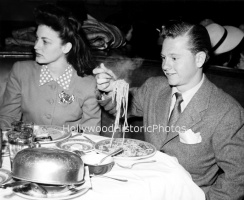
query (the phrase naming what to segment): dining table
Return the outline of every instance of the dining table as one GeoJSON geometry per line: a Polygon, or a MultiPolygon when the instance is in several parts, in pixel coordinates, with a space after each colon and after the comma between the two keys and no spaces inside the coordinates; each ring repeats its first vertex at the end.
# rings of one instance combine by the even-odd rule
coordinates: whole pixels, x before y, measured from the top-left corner
{"type": "MultiPolygon", "coordinates": [[[[134,166],[130,169],[120,167],[118,164],[128,165],[136,161],[127,159],[122,160],[114,158],[115,164],[111,170],[103,176],[90,176],[88,171],[85,184],[87,188],[86,192],[74,196],[70,195],[64,196],[60,199],[102,200],[126,200],[124,199],[140,200],[205,200],[205,195],[203,190],[194,183],[190,174],[181,166],[176,158],[168,155],[157,150],[156,153],[142,160],[149,161],[154,160],[157,162],[139,164],[134,166]],[[105,176],[127,180],[127,182],[117,180],[105,177],[105,176]]],[[[19,195],[11,188],[0,188],[0,200],[12,200],[35,199],[34,197],[24,196],[19,195]]],[[[71,139],[86,139],[84,136],[88,137],[95,142],[95,143],[109,138],[102,136],[82,133],[71,139]]],[[[2,168],[11,171],[10,159],[9,156],[3,156],[2,168]]],[[[47,144],[43,144],[42,147],[54,148],[58,148],[55,143],[51,143],[47,144]]],[[[47,198],[35,198],[39,200],[52,199],[58,200],[57,196],[54,198],[51,197],[47,198]]],[[[96,154],[99,152],[92,150],[89,154],[96,154]]]]}

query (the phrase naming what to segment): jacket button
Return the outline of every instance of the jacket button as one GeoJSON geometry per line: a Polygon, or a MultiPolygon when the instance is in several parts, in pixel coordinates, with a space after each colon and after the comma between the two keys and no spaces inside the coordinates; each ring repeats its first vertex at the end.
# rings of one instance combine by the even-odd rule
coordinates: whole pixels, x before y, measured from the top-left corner
{"type": "Polygon", "coordinates": [[[55,90],[56,89],[56,85],[52,85],[54,84],[50,85],[49,85],[52,90],[55,90]]]}
{"type": "Polygon", "coordinates": [[[49,119],[51,119],[51,115],[50,114],[46,114],[46,118],[49,119]]]}
{"type": "Polygon", "coordinates": [[[49,101],[50,104],[53,104],[54,102],[53,98],[52,100],[51,98],[49,101]]]}

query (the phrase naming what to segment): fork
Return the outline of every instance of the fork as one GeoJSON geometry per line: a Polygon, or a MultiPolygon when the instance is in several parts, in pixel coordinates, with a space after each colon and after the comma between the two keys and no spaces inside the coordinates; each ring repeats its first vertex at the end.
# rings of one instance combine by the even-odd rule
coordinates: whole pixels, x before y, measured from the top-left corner
{"type": "Polygon", "coordinates": [[[152,163],[157,161],[155,160],[147,160],[149,161],[145,161],[135,162],[129,165],[121,165],[123,164],[116,163],[119,167],[123,168],[130,169],[135,165],[145,163],[152,163]]]}
{"type": "Polygon", "coordinates": [[[119,181],[125,182],[129,181],[127,179],[123,179],[117,178],[112,177],[103,175],[91,175],[93,174],[89,175],[92,177],[96,177],[107,178],[119,181]]]}
{"type": "Polygon", "coordinates": [[[93,144],[95,144],[97,143],[88,137],[84,135],[82,136],[85,138],[93,144]]]}
{"type": "Polygon", "coordinates": [[[72,185],[68,185],[68,188],[71,192],[76,193],[80,190],[76,189],[76,187],[72,185]]]}

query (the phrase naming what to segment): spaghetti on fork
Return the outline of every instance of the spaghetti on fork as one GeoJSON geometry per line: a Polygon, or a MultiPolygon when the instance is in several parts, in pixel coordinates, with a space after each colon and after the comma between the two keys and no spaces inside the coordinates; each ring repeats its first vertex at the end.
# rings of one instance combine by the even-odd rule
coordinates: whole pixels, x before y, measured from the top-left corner
{"type": "Polygon", "coordinates": [[[112,137],[110,142],[110,146],[112,146],[113,138],[114,138],[114,134],[117,129],[119,129],[119,124],[121,113],[122,112],[123,112],[122,117],[124,117],[124,122],[122,127],[123,137],[122,146],[124,142],[125,132],[125,131],[128,126],[127,117],[128,101],[129,89],[129,85],[126,81],[122,80],[118,80],[113,83],[115,84],[112,93],[112,102],[116,101],[116,109],[117,113],[116,114],[113,132],[112,137]]]}

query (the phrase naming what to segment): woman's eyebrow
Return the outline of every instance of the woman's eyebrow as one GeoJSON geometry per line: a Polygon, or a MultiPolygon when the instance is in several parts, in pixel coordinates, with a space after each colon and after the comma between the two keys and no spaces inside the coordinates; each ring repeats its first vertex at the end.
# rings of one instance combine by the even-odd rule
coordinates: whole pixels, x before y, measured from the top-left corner
{"type": "Polygon", "coordinates": [[[42,39],[52,41],[52,39],[44,36],[43,37],[39,37],[42,39]]]}

